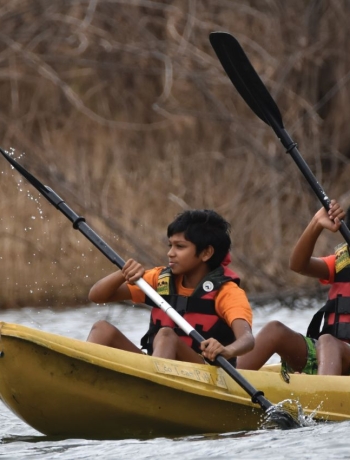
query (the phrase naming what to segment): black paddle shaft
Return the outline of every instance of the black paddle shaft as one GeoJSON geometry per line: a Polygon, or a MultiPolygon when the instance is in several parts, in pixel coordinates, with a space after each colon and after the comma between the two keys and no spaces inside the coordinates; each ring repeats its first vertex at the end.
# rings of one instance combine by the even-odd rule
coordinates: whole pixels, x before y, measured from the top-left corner
{"type": "MultiPolygon", "coordinates": [[[[328,211],[330,207],[330,200],[299,152],[296,144],[284,128],[281,114],[274,100],[255,70],[238,41],[230,34],[226,32],[212,32],[209,37],[211,44],[229,78],[245,101],[255,114],[272,128],[288,153],[293,159],[308,182],[323,206],[328,211]]],[[[350,245],[350,230],[342,220],[339,230],[346,242],[350,245]]]]}

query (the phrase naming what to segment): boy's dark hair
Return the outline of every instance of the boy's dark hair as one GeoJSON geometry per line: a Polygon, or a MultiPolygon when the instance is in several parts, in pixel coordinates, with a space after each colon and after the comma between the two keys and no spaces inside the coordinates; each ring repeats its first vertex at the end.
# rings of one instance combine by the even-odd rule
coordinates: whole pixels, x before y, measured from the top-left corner
{"type": "Polygon", "coordinates": [[[197,256],[210,245],[214,248],[214,253],[211,258],[207,261],[208,265],[211,271],[220,265],[229,251],[231,246],[230,229],[230,224],[222,217],[214,211],[205,209],[203,210],[193,210],[185,211],[177,216],[173,222],[169,224],[167,231],[168,238],[178,233],[184,233],[185,239],[193,243],[196,247],[196,254],[197,256]]]}

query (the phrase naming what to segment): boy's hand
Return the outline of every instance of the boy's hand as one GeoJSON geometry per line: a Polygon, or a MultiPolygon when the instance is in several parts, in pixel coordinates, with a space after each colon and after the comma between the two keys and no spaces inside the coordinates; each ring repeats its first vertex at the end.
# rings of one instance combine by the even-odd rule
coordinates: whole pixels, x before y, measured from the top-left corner
{"type": "Polygon", "coordinates": [[[144,276],[145,270],[141,264],[136,261],[132,259],[130,259],[125,262],[123,269],[122,267],[122,272],[125,279],[128,283],[133,284],[138,280],[144,276]]]}
{"type": "Polygon", "coordinates": [[[334,232],[338,231],[341,224],[341,220],[343,220],[345,216],[345,213],[336,200],[331,200],[330,207],[328,214],[325,208],[321,208],[316,214],[315,217],[319,225],[320,225],[324,228],[334,232]]]}
{"type": "Polygon", "coordinates": [[[220,354],[224,357],[227,358],[226,353],[227,355],[226,350],[224,346],[214,338],[211,338],[201,342],[200,347],[202,351],[203,356],[211,361],[214,361],[217,355],[220,354]]]}

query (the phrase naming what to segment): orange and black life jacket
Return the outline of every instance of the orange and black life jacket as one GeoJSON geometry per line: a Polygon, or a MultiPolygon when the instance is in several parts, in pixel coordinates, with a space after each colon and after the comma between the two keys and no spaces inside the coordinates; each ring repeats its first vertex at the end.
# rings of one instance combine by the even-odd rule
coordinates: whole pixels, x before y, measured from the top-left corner
{"type": "Polygon", "coordinates": [[[343,243],[336,247],[335,254],[336,253],[334,282],[331,287],[328,294],[328,299],[325,305],[315,314],[310,323],[307,332],[308,337],[317,338],[323,334],[330,334],[341,340],[350,342],[350,262],[349,249],[347,243],[343,243]],[[324,322],[322,330],[320,330],[323,318],[324,322]]]}
{"type": "MultiPolygon", "coordinates": [[[[215,308],[215,298],[218,291],[223,284],[229,282],[235,282],[238,286],[240,282],[239,277],[231,270],[224,266],[220,266],[208,274],[199,284],[190,297],[182,296],[177,294],[174,279],[170,268],[166,268],[161,271],[158,278],[157,292],[196,330],[206,339],[212,337],[219,341],[222,345],[226,346],[235,340],[234,334],[230,326],[217,315],[215,308]]],[[[153,306],[151,313],[149,330],[141,340],[141,344],[142,348],[147,350],[148,354],[153,354],[153,341],[154,337],[161,327],[171,327],[181,339],[197,352],[200,352],[199,345],[190,337],[185,334],[173,321],[173,320],[150,299],[146,297],[146,304],[153,306]]],[[[234,359],[230,362],[235,365],[236,360],[234,359]]]]}

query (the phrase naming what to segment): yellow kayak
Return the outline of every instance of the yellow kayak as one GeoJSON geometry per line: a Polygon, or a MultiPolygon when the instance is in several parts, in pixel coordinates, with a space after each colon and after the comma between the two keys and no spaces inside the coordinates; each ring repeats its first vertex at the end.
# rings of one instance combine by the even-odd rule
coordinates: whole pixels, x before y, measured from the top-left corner
{"type": "MultiPolygon", "coordinates": [[[[147,438],[163,436],[185,436],[193,434],[220,433],[236,431],[255,430],[261,426],[264,414],[260,406],[252,403],[249,396],[233,379],[219,367],[180,362],[131,353],[54,334],[15,324],[0,322],[0,396],[5,405],[17,416],[33,428],[46,435],[74,438],[100,439],[147,438]]],[[[342,421],[350,419],[350,376],[325,376],[291,375],[289,384],[283,380],[279,371],[279,366],[271,365],[256,371],[240,371],[243,377],[259,390],[274,404],[288,399],[299,400],[305,415],[313,414],[314,419],[326,421],[342,421]]]]}

